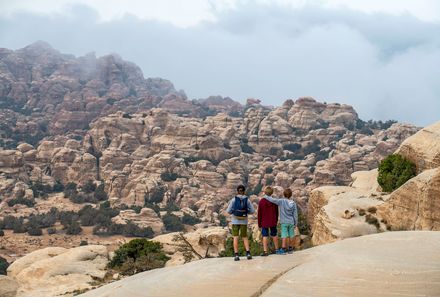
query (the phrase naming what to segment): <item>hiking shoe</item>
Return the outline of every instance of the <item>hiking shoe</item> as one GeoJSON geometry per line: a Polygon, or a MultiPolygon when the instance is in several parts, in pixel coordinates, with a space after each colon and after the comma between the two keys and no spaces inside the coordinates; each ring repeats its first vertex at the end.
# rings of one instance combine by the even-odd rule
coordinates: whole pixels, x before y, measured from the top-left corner
{"type": "Polygon", "coordinates": [[[249,252],[246,256],[248,260],[251,260],[252,258],[251,254],[249,252]]]}
{"type": "Polygon", "coordinates": [[[285,253],[284,249],[281,248],[275,252],[277,253],[275,254],[280,255],[286,255],[286,251],[285,253]]]}
{"type": "Polygon", "coordinates": [[[295,250],[291,247],[290,246],[287,252],[288,254],[292,254],[294,251],[295,250]]]}
{"type": "Polygon", "coordinates": [[[240,259],[238,255],[237,254],[234,258],[234,261],[239,261],[240,259]]]}
{"type": "Polygon", "coordinates": [[[264,252],[260,254],[260,256],[265,257],[269,256],[268,252],[264,252]]]}

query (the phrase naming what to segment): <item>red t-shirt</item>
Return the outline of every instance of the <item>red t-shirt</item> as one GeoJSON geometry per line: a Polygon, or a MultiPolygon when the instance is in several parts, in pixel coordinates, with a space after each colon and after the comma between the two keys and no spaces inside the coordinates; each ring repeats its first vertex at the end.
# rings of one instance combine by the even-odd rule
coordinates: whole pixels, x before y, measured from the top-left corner
{"type": "Polygon", "coordinates": [[[259,200],[258,209],[258,226],[261,228],[265,228],[277,226],[278,218],[278,206],[267,200],[263,198],[259,200]]]}

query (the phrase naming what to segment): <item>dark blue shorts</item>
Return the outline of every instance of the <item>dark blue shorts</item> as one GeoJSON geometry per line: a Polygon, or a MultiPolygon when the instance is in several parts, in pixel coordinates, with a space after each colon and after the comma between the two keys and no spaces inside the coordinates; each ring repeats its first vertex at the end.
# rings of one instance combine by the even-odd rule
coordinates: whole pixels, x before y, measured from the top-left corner
{"type": "Polygon", "coordinates": [[[275,225],[274,227],[262,228],[262,236],[264,237],[268,237],[269,235],[269,229],[270,231],[270,236],[272,237],[277,236],[277,228],[275,225]]]}

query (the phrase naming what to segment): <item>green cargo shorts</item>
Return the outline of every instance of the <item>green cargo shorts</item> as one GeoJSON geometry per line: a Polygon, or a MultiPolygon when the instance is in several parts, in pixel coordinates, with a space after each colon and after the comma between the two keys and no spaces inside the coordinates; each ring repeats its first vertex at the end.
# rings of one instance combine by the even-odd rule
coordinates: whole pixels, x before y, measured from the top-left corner
{"type": "Polygon", "coordinates": [[[234,225],[236,224],[232,225],[232,234],[235,238],[235,236],[239,236],[243,238],[247,237],[247,225],[234,225]]]}
{"type": "Polygon", "coordinates": [[[293,238],[295,234],[294,230],[295,226],[292,224],[287,224],[283,223],[282,225],[281,223],[281,238],[293,238]]]}

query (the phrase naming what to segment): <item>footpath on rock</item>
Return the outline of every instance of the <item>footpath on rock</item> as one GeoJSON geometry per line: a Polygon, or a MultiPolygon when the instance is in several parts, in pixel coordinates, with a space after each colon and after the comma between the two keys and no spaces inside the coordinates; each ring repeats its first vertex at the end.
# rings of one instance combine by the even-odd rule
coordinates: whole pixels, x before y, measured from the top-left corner
{"type": "Polygon", "coordinates": [[[241,296],[245,297],[268,296],[430,296],[440,296],[440,232],[424,231],[412,231],[408,232],[388,232],[348,239],[283,256],[256,257],[250,261],[243,259],[238,263],[229,258],[219,258],[196,261],[182,266],[163,268],[138,274],[80,295],[84,297],[102,297],[167,296],[241,296]]]}

